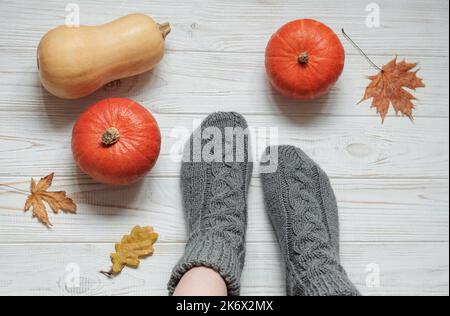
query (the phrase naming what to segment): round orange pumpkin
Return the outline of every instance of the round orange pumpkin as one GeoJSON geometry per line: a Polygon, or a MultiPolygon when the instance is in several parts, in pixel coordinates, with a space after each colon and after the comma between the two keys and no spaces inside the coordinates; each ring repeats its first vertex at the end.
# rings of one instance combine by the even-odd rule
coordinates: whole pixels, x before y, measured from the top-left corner
{"type": "Polygon", "coordinates": [[[304,19],[288,23],[276,32],[272,37],[266,50],[266,70],[272,85],[282,94],[295,99],[308,100],[317,98],[327,93],[336,82],[342,73],[345,61],[345,54],[343,46],[336,34],[327,26],[317,21],[309,19],[304,19]]]}
{"type": "Polygon", "coordinates": [[[161,141],[160,130],[156,121],[150,112],[145,108],[132,100],[123,98],[113,98],[100,101],[85,111],[77,121],[73,129],[72,142],[72,149],[74,158],[81,170],[99,182],[114,185],[126,185],[134,182],[142,178],[153,168],[160,153],[161,141]]]}

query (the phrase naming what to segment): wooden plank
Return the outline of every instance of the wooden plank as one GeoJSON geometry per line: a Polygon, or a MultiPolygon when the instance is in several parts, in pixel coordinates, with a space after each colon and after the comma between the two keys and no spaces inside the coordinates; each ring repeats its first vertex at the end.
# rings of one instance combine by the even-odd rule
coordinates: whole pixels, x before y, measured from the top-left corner
{"type": "MultiPolygon", "coordinates": [[[[0,178],[0,240],[4,243],[71,242],[113,242],[136,224],[153,226],[160,235],[160,242],[186,242],[186,229],[179,179],[147,179],[142,183],[124,188],[113,188],[98,184],[84,177],[75,179],[56,177],[54,190],[64,190],[77,201],[79,208],[78,215],[50,215],[54,225],[50,231],[31,218],[31,214],[25,214],[21,211],[27,194],[30,180],[17,178],[12,179],[0,178]]],[[[447,180],[373,180],[339,179],[333,182],[340,208],[341,224],[341,239],[346,242],[381,242],[448,241],[449,217],[449,186],[447,180]]],[[[275,241],[271,225],[267,216],[260,181],[253,179],[250,191],[247,240],[251,242],[271,242],[275,241]]]]}
{"type": "MultiPolygon", "coordinates": [[[[97,271],[109,268],[109,254],[113,249],[113,245],[103,244],[37,244],[32,247],[21,245],[0,245],[2,256],[0,263],[0,295],[8,296],[13,295],[135,295],[167,295],[166,286],[172,267],[181,256],[184,248],[182,244],[157,244],[154,256],[146,259],[138,270],[127,270],[113,280],[106,278],[97,271]],[[75,268],[79,268],[80,276],[80,287],[72,288],[66,282],[75,268]]],[[[448,244],[414,244],[343,244],[342,249],[343,264],[347,269],[351,279],[365,295],[449,295],[449,279],[448,244]],[[379,270],[379,288],[372,280],[372,273],[379,270]]],[[[285,295],[284,270],[277,244],[248,244],[247,256],[242,281],[242,295],[285,295]]]]}
{"type": "MultiPolygon", "coordinates": [[[[402,118],[389,118],[385,124],[381,125],[379,118],[321,117],[270,116],[246,116],[251,127],[256,130],[257,142],[253,144],[256,162],[268,143],[269,127],[278,128],[279,143],[300,146],[327,171],[331,177],[390,178],[406,177],[411,178],[448,178],[449,152],[448,136],[449,132],[448,119],[418,119],[413,125],[409,120],[402,118]]],[[[0,120],[2,124],[0,128],[0,176],[41,176],[55,171],[59,176],[81,176],[73,161],[70,147],[71,129],[76,116],[72,114],[66,114],[66,107],[53,111],[42,111],[33,115],[26,112],[0,112],[0,120]]],[[[180,165],[171,153],[179,153],[184,143],[181,136],[173,133],[175,129],[189,135],[205,116],[189,115],[156,115],[163,134],[162,156],[150,176],[178,176],[180,165]]],[[[81,107],[73,111],[82,112],[81,107]]],[[[254,173],[258,177],[258,168],[254,173]]]]}
{"type": "MultiPolygon", "coordinates": [[[[90,97],[77,101],[63,101],[48,94],[41,86],[36,73],[35,52],[28,50],[5,51],[0,62],[0,111],[26,111],[31,115],[40,114],[44,109],[50,113],[59,113],[76,114],[76,109],[93,103],[97,100],[112,96],[130,97],[148,105],[153,112],[163,114],[178,114],[209,113],[213,111],[230,111],[237,110],[243,114],[286,115],[308,116],[317,115],[342,116],[365,116],[378,117],[376,111],[370,108],[370,101],[358,106],[368,83],[366,76],[376,73],[361,56],[348,56],[345,70],[339,82],[329,94],[321,99],[309,102],[298,102],[284,97],[273,90],[266,77],[263,54],[246,53],[168,52],[164,60],[153,72],[125,80],[100,90],[90,97]]],[[[426,89],[419,89],[414,93],[418,99],[414,117],[449,117],[449,93],[447,81],[449,76],[449,64],[448,57],[413,57],[411,61],[420,62],[420,76],[424,78],[427,85],[426,89]]],[[[389,61],[392,57],[375,57],[374,60],[381,65],[389,61]]]]}
{"type": "MultiPolygon", "coordinates": [[[[144,2],[137,0],[119,1],[112,3],[108,0],[89,1],[81,0],[76,2],[80,7],[82,24],[94,25],[104,23],[130,12],[141,12],[150,14],[159,21],[170,21],[173,25],[173,31],[168,42],[169,49],[189,51],[263,52],[270,37],[280,26],[289,21],[300,18],[314,18],[325,22],[337,32],[344,27],[352,36],[370,55],[383,54],[389,55],[448,56],[448,41],[441,40],[448,37],[449,9],[448,0],[433,0],[398,1],[380,0],[376,2],[380,9],[380,28],[370,28],[366,26],[366,19],[369,14],[366,10],[368,3],[355,0],[343,0],[338,2],[331,0],[301,2],[294,0],[275,1],[269,0],[263,2],[255,0],[242,1],[224,0],[203,1],[197,0],[183,3],[158,0],[144,2]]],[[[56,0],[50,0],[40,3],[30,0],[25,1],[3,0],[0,41],[2,49],[19,48],[35,48],[41,36],[47,31],[57,25],[64,24],[67,15],[66,4],[56,0]]],[[[353,54],[358,54],[348,43],[344,42],[348,51],[353,54]]]]}

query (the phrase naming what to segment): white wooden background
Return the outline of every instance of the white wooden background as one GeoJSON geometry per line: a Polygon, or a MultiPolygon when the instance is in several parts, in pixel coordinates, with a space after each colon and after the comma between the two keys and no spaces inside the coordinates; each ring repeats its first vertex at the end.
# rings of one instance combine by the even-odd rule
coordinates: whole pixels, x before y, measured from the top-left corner
{"type": "MultiPolygon", "coordinates": [[[[447,0],[376,0],[381,9],[381,28],[369,28],[365,26],[367,0],[323,0],[309,1],[287,0],[154,0],[150,1],[76,0],[81,8],[81,24],[101,24],[133,11],[147,13],[162,22],[171,21],[174,30],[167,40],[167,53],[163,62],[152,72],[103,89],[91,97],[77,101],[62,101],[47,94],[40,86],[36,70],[36,45],[46,31],[66,21],[65,0],[0,0],[0,193],[0,295],[133,295],[166,294],[166,284],[171,268],[182,254],[186,237],[178,178],[179,164],[170,160],[169,153],[176,140],[169,134],[174,127],[192,127],[193,122],[216,110],[242,112],[253,127],[276,126],[280,128],[281,142],[300,146],[322,165],[331,176],[339,202],[341,214],[343,262],[353,280],[366,295],[449,295],[449,4],[447,0]],[[427,87],[416,92],[419,99],[415,123],[400,117],[389,116],[384,125],[368,104],[357,106],[367,83],[364,77],[374,71],[345,40],[347,63],[342,79],[328,96],[318,101],[302,104],[285,99],[272,91],[264,75],[264,48],[271,34],[285,22],[304,17],[312,17],[327,23],[338,32],[343,27],[380,66],[396,55],[420,63],[427,87]],[[125,188],[113,188],[95,183],[79,171],[73,164],[70,147],[71,128],[78,115],[96,100],[111,96],[132,97],[154,113],[162,129],[164,140],[161,157],[154,171],[141,183],[125,188]],[[22,212],[30,177],[41,177],[56,171],[55,189],[65,189],[79,204],[79,214],[52,216],[54,227],[50,231],[22,212]],[[109,255],[115,242],[136,224],[153,225],[161,235],[154,256],[144,261],[138,270],[127,270],[114,280],[105,279],[98,271],[109,267],[109,255]],[[66,268],[71,262],[80,266],[81,287],[73,289],[65,287],[66,268]],[[380,274],[380,285],[365,281],[378,267],[380,274]]],[[[256,173],[251,187],[247,262],[243,277],[243,295],[284,295],[284,270],[270,225],[264,209],[260,181],[256,173]]]]}

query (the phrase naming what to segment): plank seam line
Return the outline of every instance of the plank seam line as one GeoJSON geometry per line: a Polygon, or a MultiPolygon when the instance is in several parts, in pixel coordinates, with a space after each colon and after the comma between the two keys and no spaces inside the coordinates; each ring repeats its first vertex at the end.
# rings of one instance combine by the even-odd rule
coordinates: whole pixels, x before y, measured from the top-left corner
{"type": "MultiPolygon", "coordinates": [[[[449,181],[450,177],[359,177],[355,176],[349,177],[336,177],[330,176],[330,180],[346,180],[369,181],[375,180],[378,181],[382,180],[397,181],[403,181],[407,180],[412,181],[431,181],[442,182],[449,181]]],[[[57,175],[56,173],[58,179],[54,179],[56,184],[59,178],[66,180],[73,179],[91,181],[90,183],[86,183],[85,185],[102,185],[101,183],[97,183],[89,178],[85,177],[81,177],[68,175],[57,175]]],[[[144,178],[144,180],[149,180],[153,179],[157,180],[170,179],[180,179],[180,175],[169,174],[165,175],[149,175],[144,178]]],[[[0,173],[0,178],[7,179],[18,179],[25,178],[30,179],[30,177],[34,177],[37,175],[15,175],[6,173],[4,174],[0,173]]],[[[260,179],[260,175],[256,174],[251,179],[260,179]]],[[[0,188],[2,185],[0,182],[0,188]]]]}
{"type": "MultiPolygon", "coordinates": [[[[381,242],[373,241],[344,241],[339,244],[346,246],[359,245],[400,245],[440,245],[442,246],[449,245],[449,241],[442,241],[379,241],[381,242]]],[[[83,241],[63,242],[53,241],[55,242],[18,242],[0,243],[0,247],[3,246],[9,246],[14,245],[18,246],[39,245],[45,246],[46,245],[103,245],[110,244],[113,246],[118,241],[104,241],[88,242],[83,241]]],[[[154,245],[174,246],[185,245],[187,242],[158,242],[154,245]]],[[[247,242],[246,244],[247,246],[258,245],[271,245],[278,246],[277,242],[254,242],[247,242]]]]}
{"type": "MultiPolygon", "coordinates": [[[[334,118],[363,119],[380,119],[379,115],[375,114],[359,115],[360,114],[350,115],[328,114],[323,113],[299,114],[292,113],[290,114],[288,113],[289,116],[295,118],[327,118],[325,117],[334,118]]],[[[155,111],[154,110],[154,114],[158,115],[175,116],[206,116],[212,113],[200,112],[182,112],[178,114],[173,112],[155,111]]],[[[450,114],[446,115],[433,116],[431,115],[419,115],[421,114],[415,116],[415,122],[420,121],[420,119],[435,120],[449,120],[450,114]]],[[[279,115],[278,113],[263,113],[247,112],[243,111],[239,112],[245,116],[264,117],[279,115]]],[[[36,111],[38,110],[31,107],[23,110],[14,110],[17,112],[24,113],[36,111]]],[[[399,116],[391,116],[387,119],[396,119],[401,120],[406,118],[399,116]]],[[[0,108],[0,112],[10,112],[9,110],[5,111],[0,108]]],[[[58,117],[59,115],[52,115],[54,116],[58,117]]],[[[9,103],[11,104],[11,100],[9,103]]]]}
{"type": "MultiPolygon", "coordinates": [[[[223,51],[217,50],[207,50],[185,49],[179,49],[167,47],[165,52],[184,53],[199,53],[222,54],[264,54],[264,51],[236,51],[228,50],[223,51]]],[[[431,54],[427,55],[419,54],[407,54],[401,55],[401,57],[410,58],[449,58],[450,55],[446,51],[446,54],[431,54]]],[[[37,49],[33,47],[20,47],[20,48],[8,46],[0,46],[0,50],[23,51],[34,51],[37,49]]],[[[370,56],[377,57],[393,57],[397,54],[381,53],[370,53],[370,56]]],[[[356,52],[347,52],[346,55],[351,56],[360,56],[360,54],[356,52]]]]}

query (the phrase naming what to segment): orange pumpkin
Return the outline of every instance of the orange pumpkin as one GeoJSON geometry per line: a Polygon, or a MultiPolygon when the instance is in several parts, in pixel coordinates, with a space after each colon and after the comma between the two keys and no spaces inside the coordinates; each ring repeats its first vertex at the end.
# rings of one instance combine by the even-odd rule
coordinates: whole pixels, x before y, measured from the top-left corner
{"type": "Polygon", "coordinates": [[[272,84],[278,91],[287,96],[295,99],[308,100],[317,98],[327,93],[336,82],[342,73],[344,67],[345,57],[345,53],[342,44],[336,34],[327,26],[317,21],[308,19],[304,19],[291,22],[285,25],[273,35],[268,45],[266,52],[266,67],[267,73],[272,84]]]}
{"type": "Polygon", "coordinates": [[[73,129],[72,142],[72,149],[74,158],[81,170],[99,182],[114,185],[126,185],[134,182],[142,178],[153,168],[160,153],[161,141],[160,130],[156,121],[150,112],[145,108],[132,100],[123,98],[113,98],[100,101],[85,111],[77,121],[73,129]]]}

